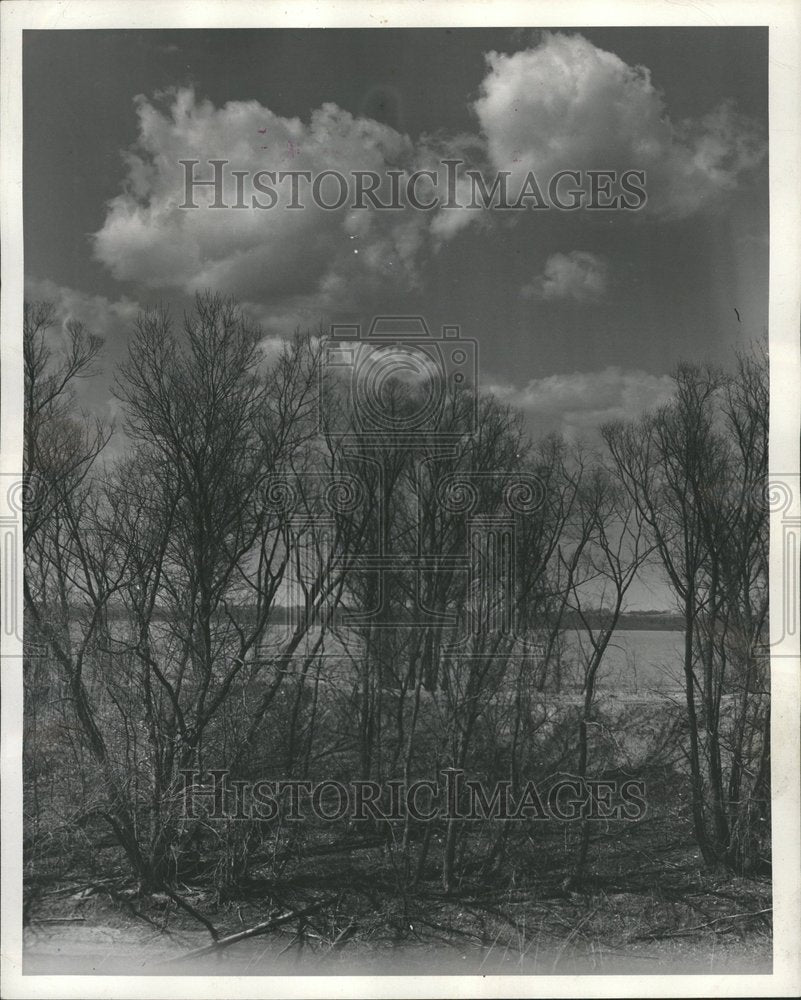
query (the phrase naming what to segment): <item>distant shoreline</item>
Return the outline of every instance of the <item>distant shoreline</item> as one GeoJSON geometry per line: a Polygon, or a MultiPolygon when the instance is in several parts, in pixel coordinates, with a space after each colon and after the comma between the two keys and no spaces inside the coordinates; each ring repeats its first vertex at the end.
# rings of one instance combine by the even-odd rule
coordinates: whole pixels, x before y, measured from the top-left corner
{"type": "MultiPolygon", "coordinates": [[[[680,615],[669,611],[635,611],[621,614],[615,631],[684,631],[684,621],[680,615]]],[[[272,624],[285,624],[292,609],[286,606],[277,605],[270,610],[268,622],[272,624]]],[[[575,612],[566,612],[563,621],[563,630],[578,630],[587,627],[575,612]]],[[[607,618],[597,610],[585,612],[585,621],[593,628],[602,628],[607,618]]],[[[116,620],[124,617],[126,613],[124,609],[119,607],[108,607],[108,616],[110,620],[116,620]]],[[[255,610],[251,607],[240,608],[242,621],[255,614],[255,610]]],[[[80,608],[71,608],[72,616],[77,619],[80,614],[80,608]]],[[[165,617],[156,610],[153,617],[157,619],[165,617]]]]}
{"type": "MultiPolygon", "coordinates": [[[[684,631],[684,621],[682,617],[673,612],[648,611],[623,613],[619,618],[616,631],[684,631]]],[[[584,626],[576,613],[570,613],[565,616],[565,623],[567,628],[580,628],[584,626]]],[[[588,623],[594,627],[601,627],[604,623],[604,619],[596,612],[588,612],[585,617],[588,623]]]]}

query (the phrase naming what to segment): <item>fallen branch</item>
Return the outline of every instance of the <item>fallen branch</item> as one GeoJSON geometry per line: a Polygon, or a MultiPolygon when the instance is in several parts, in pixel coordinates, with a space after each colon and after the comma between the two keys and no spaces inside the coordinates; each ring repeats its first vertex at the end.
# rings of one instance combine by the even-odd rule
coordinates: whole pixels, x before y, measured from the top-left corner
{"type": "Polygon", "coordinates": [[[244,930],[218,939],[209,945],[167,960],[167,964],[190,960],[204,955],[211,954],[236,943],[270,932],[286,923],[302,919],[317,912],[334,901],[335,897],[327,897],[300,911],[290,911],[253,926],[244,930]]]}
{"type": "Polygon", "coordinates": [[[331,944],[331,950],[337,950],[341,948],[354,933],[358,930],[359,926],[356,922],[351,922],[338,934],[331,944]]]}
{"type": "Polygon", "coordinates": [[[31,923],[37,923],[58,924],[78,922],[85,922],[87,917],[79,916],[73,916],[71,917],[39,917],[31,918],[31,923]]]}
{"type": "Polygon", "coordinates": [[[219,933],[212,923],[202,914],[184,899],[169,889],[165,888],[165,894],[177,904],[181,908],[205,927],[211,935],[214,942],[219,941],[219,933]]]}

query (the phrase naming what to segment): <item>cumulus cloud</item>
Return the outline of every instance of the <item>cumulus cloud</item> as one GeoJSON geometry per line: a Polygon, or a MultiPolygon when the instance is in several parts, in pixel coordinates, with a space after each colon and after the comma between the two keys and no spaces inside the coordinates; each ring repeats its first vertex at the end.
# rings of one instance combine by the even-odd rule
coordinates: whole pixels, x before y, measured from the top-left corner
{"type": "Polygon", "coordinates": [[[558,253],[551,255],[546,261],[543,272],[534,282],[522,288],[523,297],[538,297],[544,299],[570,299],[580,302],[591,302],[600,300],[606,294],[609,278],[609,266],[607,260],[591,252],[574,250],[566,254],[558,253]]]}
{"type": "Polygon", "coordinates": [[[425,169],[439,170],[445,186],[444,173],[441,164],[447,160],[462,161],[465,166],[456,172],[452,190],[453,198],[453,207],[441,208],[430,215],[430,232],[435,247],[440,246],[470,225],[486,229],[490,223],[489,214],[483,210],[469,207],[474,200],[474,184],[467,175],[466,170],[477,171],[490,179],[492,169],[487,158],[486,144],[481,136],[462,133],[454,136],[439,134],[435,136],[422,135],[418,144],[418,159],[425,169]]]}
{"type": "MultiPolygon", "coordinates": [[[[414,285],[428,222],[425,212],[381,212],[370,209],[327,211],[305,197],[303,210],[285,210],[291,196],[291,182],[276,183],[277,205],[267,210],[182,210],[186,179],[181,160],[197,160],[196,177],[203,180],[213,176],[208,160],[227,159],[225,201],[230,205],[237,201],[231,170],[249,171],[249,178],[260,170],[310,171],[337,170],[347,176],[353,170],[375,171],[385,177],[389,169],[416,170],[415,150],[409,138],[371,119],[357,118],[333,104],[326,104],[311,113],[310,122],[280,117],[256,101],[230,102],[218,109],[208,101],[198,101],[192,89],[180,89],[154,101],[138,97],[139,138],[135,148],[126,155],[126,189],[109,203],[104,225],[94,238],[96,255],[117,279],[137,281],[151,288],[175,287],[188,294],[211,286],[248,301],[290,304],[301,299],[315,312],[326,311],[348,287],[364,285],[381,278],[414,285]]],[[[193,197],[199,206],[213,198],[213,189],[197,187],[193,197]]],[[[333,201],[336,190],[332,185],[322,196],[333,201]]],[[[248,182],[246,202],[253,191],[248,182]]]]}
{"type": "Polygon", "coordinates": [[[609,421],[636,418],[649,409],[667,402],[673,394],[674,383],[670,376],[650,374],[640,370],[627,370],[617,366],[609,366],[600,371],[558,374],[532,380],[522,387],[506,383],[492,383],[484,387],[502,401],[520,408],[524,411],[534,431],[538,433],[561,432],[569,439],[594,438],[602,424],[609,421]]]}
{"type": "MultiPolygon", "coordinates": [[[[179,207],[184,197],[184,160],[198,160],[197,177],[209,177],[211,159],[227,160],[226,202],[236,201],[232,170],[246,171],[250,178],[260,170],[338,171],[348,177],[353,171],[400,172],[403,183],[416,170],[440,170],[442,158],[463,160],[454,196],[464,206],[472,200],[473,186],[464,171],[478,169],[491,184],[494,171],[509,171],[509,191],[519,190],[530,170],[544,186],[559,170],[645,170],[648,202],[645,210],[661,217],[683,218],[715,202],[761,161],[767,146],[754,127],[725,103],[703,118],[673,122],[647,68],[633,67],[579,35],[544,34],[539,43],[512,54],[488,53],[486,74],[473,107],[477,128],[473,133],[424,135],[414,141],[394,128],[326,102],[305,120],[279,116],[257,101],[230,101],[219,108],[187,87],[137,99],[138,139],[125,155],[125,188],[108,203],[103,227],[94,235],[94,253],[115,278],[153,289],[170,289],[190,294],[209,287],[271,310],[269,323],[313,321],[342,309],[356,289],[362,303],[386,289],[414,290],[423,282],[428,255],[470,225],[491,226],[493,213],[465,207],[425,211],[324,210],[306,198],[303,211],[287,210],[290,183],[277,183],[278,203],[268,210],[186,210],[179,207]]],[[[199,204],[214,197],[210,188],[195,193],[199,204]]],[[[503,217],[515,223],[528,215],[517,211],[503,217]]]]}
{"type": "Polygon", "coordinates": [[[489,70],[473,107],[487,142],[489,158],[496,169],[508,170],[520,183],[529,171],[546,181],[559,170],[645,170],[649,211],[661,217],[684,218],[714,202],[721,194],[736,188],[742,176],[761,162],[768,145],[753,124],[725,103],[699,119],[672,121],[647,67],[628,65],[615,54],[602,50],[580,35],[546,34],[539,45],[509,55],[492,51],[486,57],[489,70]]]}

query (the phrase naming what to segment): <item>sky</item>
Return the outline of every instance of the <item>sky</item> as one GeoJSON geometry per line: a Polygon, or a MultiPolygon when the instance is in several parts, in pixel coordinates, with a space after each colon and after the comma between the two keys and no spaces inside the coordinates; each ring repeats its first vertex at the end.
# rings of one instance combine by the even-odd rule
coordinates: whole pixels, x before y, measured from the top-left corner
{"type": "MultiPolygon", "coordinates": [[[[481,384],[526,410],[532,428],[583,436],[608,417],[633,415],[667,396],[671,368],[682,359],[727,363],[734,347],[762,334],[767,326],[768,226],[767,153],[767,31],[759,28],[662,28],[604,29],[411,29],[26,31],[24,37],[24,168],[25,268],[28,297],[54,299],[61,319],[77,318],[105,337],[108,369],[124,356],[130,325],[140,308],[166,301],[180,314],[195,292],[206,287],[238,297],[272,337],[391,312],[422,314],[434,330],[451,323],[478,343],[481,384]],[[411,169],[457,154],[487,175],[508,169],[514,182],[530,167],[541,182],[560,169],[645,169],[648,203],[638,212],[421,212],[223,211],[180,211],[182,158],[228,158],[232,169],[286,169],[288,148],[295,169],[411,169]]],[[[106,386],[102,379],[86,393],[102,407],[106,386]]]]}
{"type": "Polygon", "coordinates": [[[634,417],[669,398],[673,366],[684,360],[728,364],[734,350],[766,332],[768,299],[767,29],[758,28],[585,28],[563,29],[350,29],[25,31],[23,43],[24,211],[26,296],[55,302],[59,324],[75,318],[106,339],[104,373],[82,387],[91,409],[114,416],[109,374],[125,356],[132,323],[141,308],[167,302],[177,317],[204,288],[234,296],[263,327],[266,341],[334,323],[369,323],[374,314],[422,314],[435,332],[446,323],[477,342],[479,379],[484,388],[523,409],[533,435],[558,430],[571,439],[597,440],[597,428],[607,419],[634,417]],[[530,169],[543,187],[557,170],[644,170],[648,201],[640,211],[403,212],[288,210],[183,210],[183,159],[199,159],[198,176],[209,176],[208,159],[227,158],[230,169],[376,170],[430,168],[449,155],[491,177],[508,170],[512,191],[530,169]]]}

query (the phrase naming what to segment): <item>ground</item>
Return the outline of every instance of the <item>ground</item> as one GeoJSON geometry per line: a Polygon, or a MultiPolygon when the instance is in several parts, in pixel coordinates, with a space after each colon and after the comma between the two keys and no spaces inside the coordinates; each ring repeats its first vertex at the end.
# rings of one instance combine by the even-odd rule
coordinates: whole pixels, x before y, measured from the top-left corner
{"type": "Polygon", "coordinates": [[[269,932],[199,957],[181,958],[213,940],[200,922],[164,894],[138,895],[133,883],[95,882],[93,887],[80,878],[65,878],[38,894],[29,907],[25,938],[25,973],[253,974],[458,973],[505,974],[771,972],[771,880],[702,871],[699,855],[683,822],[669,823],[658,813],[638,822],[596,832],[581,893],[563,889],[564,866],[573,849],[564,830],[537,829],[525,844],[518,837],[504,869],[505,885],[466,863],[463,877],[448,896],[439,885],[437,844],[432,845],[430,865],[415,888],[399,872],[397,857],[373,840],[335,839],[310,845],[276,875],[274,866],[254,867],[246,883],[230,899],[200,883],[176,887],[183,900],[212,923],[221,937],[322,901],[322,907],[305,922],[293,918],[269,932]]]}

